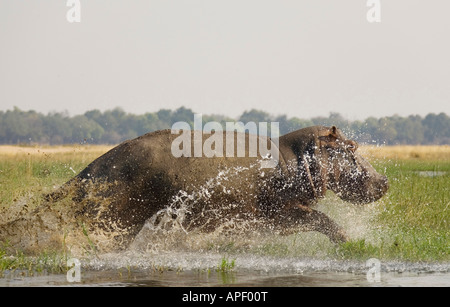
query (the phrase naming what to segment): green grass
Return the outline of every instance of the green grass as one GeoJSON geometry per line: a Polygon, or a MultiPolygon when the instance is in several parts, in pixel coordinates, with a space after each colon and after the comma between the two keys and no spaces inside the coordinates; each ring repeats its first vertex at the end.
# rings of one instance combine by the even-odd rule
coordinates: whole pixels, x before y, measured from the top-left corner
{"type": "Polygon", "coordinates": [[[347,259],[367,259],[371,257],[382,259],[389,259],[413,261],[450,261],[450,229],[449,225],[450,217],[450,161],[394,160],[396,161],[378,161],[375,166],[381,171],[385,170],[390,182],[390,188],[388,193],[376,209],[376,215],[373,222],[381,226],[372,235],[378,238],[377,243],[368,242],[362,239],[348,242],[340,246],[336,251],[336,256],[347,259]],[[436,176],[424,176],[424,171],[435,172],[436,176]]]}
{"type": "Polygon", "coordinates": [[[42,251],[39,255],[31,257],[18,250],[17,249],[13,255],[8,250],[8,244],[4,242],[0,244],[0,277],[4,276],[6,272],[10,273],[17,273],[23,276],[32,276],[47,273],[66,273],[68,269],[67,265],[67,261],[69,257],[66,253],[59,251],[42,251]]]}
{"type": "MultiPolygon", "coordinates": [[[[16,217],[41,205],[43,195],[50,192],[56,187],[62,184],[84,168],[104,151],[104,147],[80,148],[79,146],[67,147],[63,152],[56,152],[46,153],[46,149],[38,150],[34,148],[17,147],[18,152],[10,152],[9,148],[0,150],[0,223],[5,222],[6,217],[16,217]],[[19,205],[20,209],[14,213],[10,213],[23,199],[27,199],[24,207],[19,205]]],[[[16,250],[6,242],[0,242],[0,277],[6,272],[18,272],[22,275],[31,276],[41,273],[63,273],[67,272],[66,262],[69,257],[64,244],[57,250],[45,250],[36,255],[26,255],[22,250],[16,250]]]]}
{"type": "Polygon", "coordinates": [[[220,262],[217,268],[216,269],[217,272],[226,273],[233,271],[235,267],[235,259],[234,259],[230,261],[228,258],[224,257],[223,257],[220,262]]]}
{"type": "MultiPolygon", "coordinates": [[[[0,151],[0,203],[3,207],[7,207],[15,201],[22,197],[51,191],[54,186],[59,186],[87,166],[93,160],[99,156],[103,147],[98,148],[94,147],[88,150],[81,150],[74,146],[72,152],[66,152],[46,153],[44,149],[38,153],[33,151],[30,153],[22,152],[14,154],[7,151],[7,153],[0,151]]],[[[40,197],[35,197],[36,201],[40,197]]]]}

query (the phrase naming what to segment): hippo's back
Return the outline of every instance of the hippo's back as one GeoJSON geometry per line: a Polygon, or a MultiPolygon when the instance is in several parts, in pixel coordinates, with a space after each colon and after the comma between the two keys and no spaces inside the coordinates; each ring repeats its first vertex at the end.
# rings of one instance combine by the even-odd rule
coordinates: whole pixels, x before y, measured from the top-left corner
{"type": "MultiPolygon", "coordinates": [[[[205,154],[207,142],[211,142],[211,134],[202,134],[202,150],[200,157],[195,148],[195,132],[191,131],[191,141],[183,143],[176,139],[181,136],[168,129],[149,133],[139,137],[122,143],[94,161],[76,177],[83,179],[105,179],[110,182],[117,181],[123,181],[137,184],[144,181],[152,181],[152,178],[163,177],[175,186],[181,187],[202,185],[207,180],[215,177],[222,171],[231,172],[233,169],[237,171],[252,170],[253,175],[258,175],[261,171],[260,162],[261,156],[254,154],[249,146],[249,135],[245,133],[244,137],[246,144],[244,155],[238,153],[239,132],[223,132],[222,153],[209,157],[205,154]],[[227,133],[235,135],[234,155],[228,156],[226,152],[227,133]],[[190,146],[190,156],[180,155],[173,152],[174,141],[181,145],[176,147],[190,146]]],[[[258,141],[270,142],[270,138],[258,137],[258,141]]]]}

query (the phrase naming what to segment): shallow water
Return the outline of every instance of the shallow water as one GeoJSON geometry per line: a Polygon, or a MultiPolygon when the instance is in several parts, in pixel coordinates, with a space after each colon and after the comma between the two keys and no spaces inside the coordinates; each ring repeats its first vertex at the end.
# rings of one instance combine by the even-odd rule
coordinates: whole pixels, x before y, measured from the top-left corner
{"type": "Polygon", "coordinates": [[[85,259],[81,259],[80,274],[80,282],[70,282],[66,274],[34,273],[32,277],[28,271],[5,271],[0,279],[0,286],[87,286],[154,287],[217,287],[226,286],[249,287],[314,287],[343,286],[347,287],[396,286],[450,286],[450,263],[434,263],[386,261],[380,261],[379,280],[374,279],[374,275],[368,273],[371,267],[367,266],[365,261],[322,260],[307,258],[254,255],[246,253],[225,254],[214,252],[176,252],[142,253],[134,251],[127,251],[118,253],[111,253],[85,259]],[[225,258],[229,264],[233,260],[236,266],[220,269],[220,263],[225,258]]]}
{"type": "Polygon", "coordinates": [[[224,286],[245,287],[392,287],[424,287],[450,287],[450,272],[425,272],[415,271],[393,272],[381,272],[379,281],[369,281],[365,272],[311,271],[301,273],[265,272],[249,270],[240,270],[225,273],[214,271],[203,271],[199,270],[179,271],[174,270],[159,272],[152,270],[130,270],[123,268],[119,270],[81,270],[81,282],[68,282],[66,275],[62,274],[43,274],[31,277],[22,276],[21,272],[7,272],[4,277],[0,279],[0,287],[24,287],[68,286],[133,287],[220,287],[224,286]]]}

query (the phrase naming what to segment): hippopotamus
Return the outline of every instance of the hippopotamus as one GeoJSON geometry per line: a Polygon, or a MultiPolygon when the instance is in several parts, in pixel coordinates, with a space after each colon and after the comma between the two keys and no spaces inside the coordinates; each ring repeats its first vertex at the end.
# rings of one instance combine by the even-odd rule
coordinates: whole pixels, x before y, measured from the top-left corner
{"type": "MultiPolygon", "coordinates": [[[[195,229],[208,232],[235,219],[263,221],[258,224],[283,234],[293,233],[300,230],[315,231],[325,234],[333,242],[342,242],[348,240],[344,230],[327,216],[312,207],[330,190],[343,200],[357,204],[366,204],[380,199],[388,190],[387,177],[378,173],[358,152],[358,143],[348,139],[337,127],[313,126],[288,133],[275,140],[265,136],[257,136],[258,142],[264,142],[278,150],[278,159],[273,167],[262,167],[259,162],[270,157],[245,155],[177,156],[173,154],[173,142],[180,135],[169,129],[152,132],[122,143],[95,160],[57,191],[48,195],[48,200],[55,200],[68,193],[68,187],[75,187],[71,194],[75,202],[85,202],[76,214],[94,218],[106,229],[111,224],[127,230],[130,235],[136,235],[147,221],[152,219],[155,224],[164,218],[176,219],[186,232],[195,229]],[[104,200],[108,200],[105,208],[98,205],[104,200]],[[101,184],[106,188],[98,188],[101,184]]],[[[237,141],[241,132],[229,131],[222,134],[224,142],[231,136],[237,141]]],[[[206,141],[211,134],[202,134],[202,142],[206,141]]],[[[252,135],[244,133],[246,143],[252,135]]],[[[193,138],[196,131],[190,131],[193,138]]]]}

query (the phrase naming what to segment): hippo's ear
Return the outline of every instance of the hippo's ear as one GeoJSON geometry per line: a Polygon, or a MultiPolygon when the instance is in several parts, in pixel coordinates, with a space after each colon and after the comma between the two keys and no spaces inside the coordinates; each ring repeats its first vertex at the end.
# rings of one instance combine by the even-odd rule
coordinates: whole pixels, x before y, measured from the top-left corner
{"type": "Polygon", "coordinates": [[[345,142],[344,140],[345,147],[352,152],[355,152],[356,151],[358,147],[358,143],[356,141],[350,140],[346,140],[345,142]]]}
{"type": "Polygon", "coordinates": [[[318,138],[321,142],[322,147],[323,146],[332,147],[337,147],[336,141],[338,138],[338,131],[336,127],[332,126],[331,128],[327,128],[319,131],[319,135],[318,138]]]}

